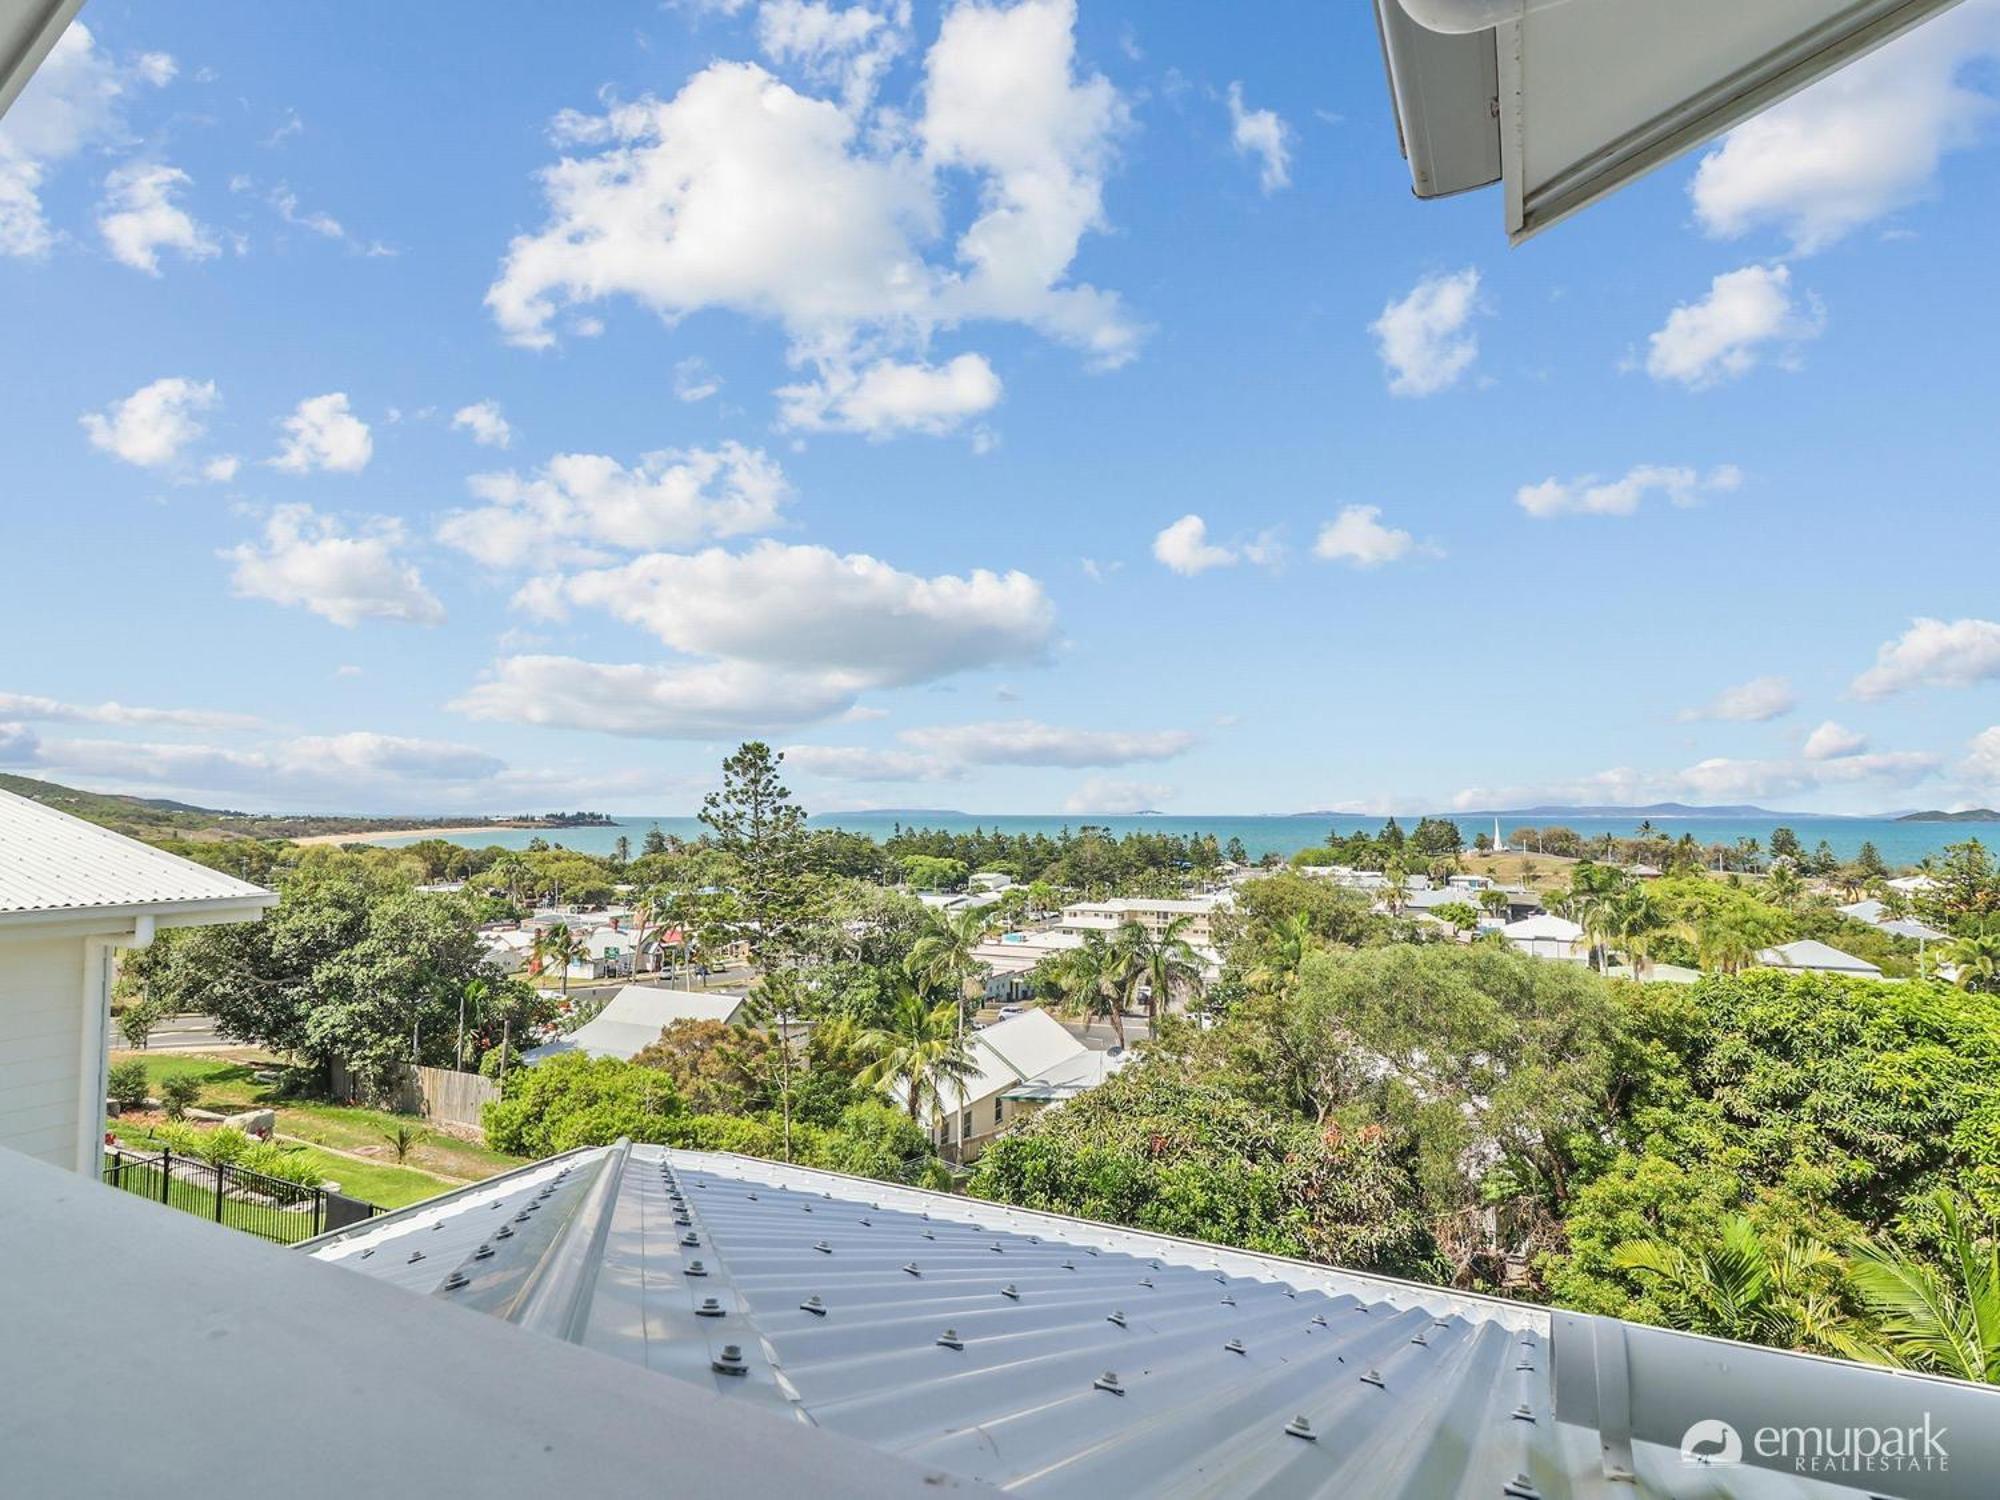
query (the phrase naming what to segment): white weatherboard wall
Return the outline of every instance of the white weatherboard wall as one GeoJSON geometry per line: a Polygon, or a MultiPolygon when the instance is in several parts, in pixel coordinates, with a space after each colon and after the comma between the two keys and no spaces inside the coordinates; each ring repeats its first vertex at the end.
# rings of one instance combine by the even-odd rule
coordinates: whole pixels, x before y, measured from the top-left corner
{"type": "Polygon", "coordinates": [[[81,1160],[80,1105],[87,1087],[97,1087],[95,1055],[101,1052],[102,1030],[88,1025],[87,990],[98,988],[91,970],[105,963],[102,945],[67,937],[23,941],[0,938],[0,1068],[0,1145],[64,1168],[81,1169],[93,1163],[81,1160]]]}
{"type": "Polygon", "coordinates": [[[160,928],[256,920],[277,898],[270,892],[17,795],[0,790],[0,1146],[73,1170],[95,1172],[102,1142],[110,987],[116,950],[145,946],[160,928]]]}

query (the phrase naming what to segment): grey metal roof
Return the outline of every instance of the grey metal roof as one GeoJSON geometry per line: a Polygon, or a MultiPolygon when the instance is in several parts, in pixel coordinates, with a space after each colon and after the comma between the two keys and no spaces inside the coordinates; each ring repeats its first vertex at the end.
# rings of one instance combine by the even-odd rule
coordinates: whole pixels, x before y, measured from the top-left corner
{"type": "Polygon", "coordinates": [[[1951,1495],[1950,1484],[1864,1476],[1855,1486],[1753,1466],[1682,1463],[1681,1435],[1705,1415],[1746,1425],[1801,1421],[1800,1400],[1887,1423],[1929,1408],[1963,1432],[1958,1473],[2000,1474],[2000,1394],[1978,1388],[1676,1334],[969,1199],[733,1156],[621,1145],[563,1157],[556,1182],[545,1164],[496,1210],[468,1197],[456,1217],[515,1227],[505,1242],[426,1227],[419,1211],[373,1221],[305,1248],[344,1265],[514,1319],[739,1404],[786,1414],[928,1468],[1032,1496],[1506,1497],[1538,1497],[1951,1495]],[[407,1253],[428,1243],[472,1248],[460,1262],[428,1255],[416,1277],[407,1253]]]}
{"type": "Polygon", "coordinates": [[[244,907],[244,916],[253,916],[277,898],[262,888],[10,792],[0,791],[0,917],[137,907],[244,907]]]}

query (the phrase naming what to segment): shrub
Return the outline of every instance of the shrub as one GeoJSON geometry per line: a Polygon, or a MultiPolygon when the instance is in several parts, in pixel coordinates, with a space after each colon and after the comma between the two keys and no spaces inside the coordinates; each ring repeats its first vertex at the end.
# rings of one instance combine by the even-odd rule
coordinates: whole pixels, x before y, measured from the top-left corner
{"type": "Polygon", "coordinates": [[[625,1134],[636,1141],[658,1142],[666,1138],[667,1122],[686,1111],[683,1100],[669,1078],[658,1070],[572,1052],[508,1074],[504,1097],[486,1105],[481,1115],[489,1145],[511,1154],[540,1157],[587,1145],[608,1143],[625,1134]]]}
{"type": "Polygon", "coordinates": [[[107,1096],[120,1112],[142,1107],[148,1095],[149,1084],[145,1065],[142,1060],[132,1059],[111,1067],[107,1077],[107,1096]]]}
{"type": "Polygon", "coordinates": [[[236,1165],[266,1176],[307,1187],[317,1187],[322,1180],[322,1173],[317,1163],[301,1148],[284,1146],[270,1142],[252,1142],[237,1159],[236,1165]]]}
{"type": "Polygon", "coordinates": [[[160,1086],[160,1097],[169,1121],[179,1121],[184,1119],[187,1109],[195,1103],[201,1091],[198,1080],[188,1076],[174,1076],[163,1080],[160,1086]]]}

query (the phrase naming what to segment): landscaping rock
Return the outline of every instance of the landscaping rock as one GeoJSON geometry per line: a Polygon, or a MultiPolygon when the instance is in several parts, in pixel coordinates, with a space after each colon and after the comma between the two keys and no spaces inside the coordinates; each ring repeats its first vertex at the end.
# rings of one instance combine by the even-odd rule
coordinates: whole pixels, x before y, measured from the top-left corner
{"type": "Polygon", "coordinates": [[[224,1127],[232,1127],[258,1139],[268,1139],[275,1130],[275,1111],[270,1109],[256,1109],[230,1116],[223,1121],[224,1127]]]}

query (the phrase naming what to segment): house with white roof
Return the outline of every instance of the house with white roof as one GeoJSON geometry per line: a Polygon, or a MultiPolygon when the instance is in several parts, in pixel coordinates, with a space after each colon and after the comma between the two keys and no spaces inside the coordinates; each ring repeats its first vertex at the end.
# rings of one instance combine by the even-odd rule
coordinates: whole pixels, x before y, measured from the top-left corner
{"type": "Polygon", "coordinates": [[[1498,929],[1503,938],[1519,951],[1534,957],[1580,963],[1588,961],[1583,929],[1577,923],[1550,913],[1540,914],[1508,923],[1498,929]]]}
{"type": "Polygon", "coordinates": [[[970,1160],[988,1141],[1017,1118],[1094,1085],[1122,1065],[1127,1054],[1098,1053],[1092,1062],[1089,1048],[1045,1011],[1034,1009],[974,1032],[966,1040],[973,1071],[961,1084],[945,1084],[930,1121],[931,1134],[940,1148],[952,1151],[960,1161],[970,1160]]]}
{"type": "Polygon", "coordinates": [[[257,920],[278,898],[274,893],[10,792],[0,791],[0,1145],[67,1169],[96,1174],[102,1145],[110,994],[119,950],[146,946],[164,928],[257,920]]]}
{"type": "Polygon", "coordinates": [[[1883,974],[1878,966],[1816,940],[1804,939],[1761,950],[1756,961],[1766,967],[1847,974],[1859,977],[1880,978],[1883,974]]]}
{"type": "Polygon", "coordinates": [[[550,1057],[579,1052],[592,1056],[628,1060],[660,1038],[663,1028],[680,1020],[714,1021],[728,1026],[740,1022],[748,997],[743,993],[683,991],[648,985],[624,985],[602,1011],[574,1032],[527,1051],[523,1057],[531,1064],[550,1057]]]}

